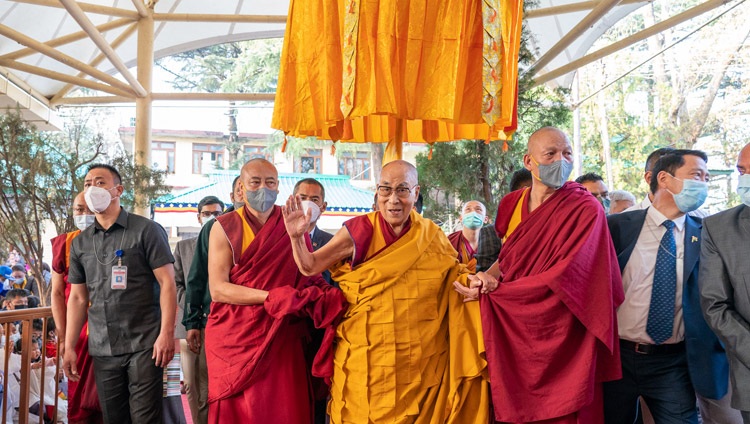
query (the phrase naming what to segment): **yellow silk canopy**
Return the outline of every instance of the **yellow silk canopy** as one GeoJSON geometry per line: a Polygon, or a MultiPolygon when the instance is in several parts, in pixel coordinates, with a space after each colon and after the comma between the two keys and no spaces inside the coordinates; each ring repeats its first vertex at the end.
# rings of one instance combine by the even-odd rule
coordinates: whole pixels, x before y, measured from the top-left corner
{"type": "Polygon", "coordinates": [[[294,137],[312,136],[335,141],[389,143],[385,156],[400,157],[401,142],[429,143],[462,139],[506,140],[515,129],[518,69],[517,64],[521,32],[522,0],[344,0],[292,1],[289,10],[272,126],[294,137]]]}

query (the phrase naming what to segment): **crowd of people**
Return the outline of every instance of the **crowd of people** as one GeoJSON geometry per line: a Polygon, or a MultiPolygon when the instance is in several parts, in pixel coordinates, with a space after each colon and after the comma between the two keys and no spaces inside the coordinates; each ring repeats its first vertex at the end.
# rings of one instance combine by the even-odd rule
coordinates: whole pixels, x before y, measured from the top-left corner
{"type": "MultiPolygon", "coordinates": [[[[420,188],[416,167],[400,159],[382,166],[372,212],[350,219],[333,235],[318,228],[317,221],[326,210],[325,187],[312,177],[300,180],[284,206],[276,206],[279,180],[275,165],[261,158],[247,161],[234,183],[229,208],[216,196],[202,198],[197,209],[200,236],[178,242],[172,253],[165,230],[151,220],[126,212],[119,200],[125,188],[117,169],[101,163],[90,167],[83,192],[74,199],[73,216],[79,230],[53,238],[52,295],[54,322],[67,378],[68,422],[144,423],[185,422],[179,396],[180,367],[194,423],[488,423],[750,423],[750,309],[747,258],[750,236],[750,144],[738,156],[740,206],[711,216],[700,209],[708,194],[708,158],[701,150],[660,149],[649,155],[643,175],[649,194],[639,204],[631,193],[609,190],[601,176],[590,172],[570,181],[573,153],[566,134],[548,126],[530,136],[522,168],[512,176],[510,193],[501,199],[494,221],[483,203],[474,199],[461,205],[461,229],[448,235],[417,211],[420,188]]],[[[11,288],[5,302],[9,310],[29,302],[25,289],[11,288]]]]}

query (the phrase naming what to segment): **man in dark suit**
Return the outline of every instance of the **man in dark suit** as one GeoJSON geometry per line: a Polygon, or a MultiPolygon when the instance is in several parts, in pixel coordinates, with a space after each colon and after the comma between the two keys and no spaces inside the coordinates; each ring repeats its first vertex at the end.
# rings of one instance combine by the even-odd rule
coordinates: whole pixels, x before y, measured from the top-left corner
{"type": "MultiPolygon", "coordinates": [[[[326,244],[333,236],[333,235],[318,228],[316,224],[318,219],[325,212],[327,205],[325,198],[325,190],[322,184],[314,178],[305,178],[296,183],[293,190],[293,195],[299,195],[303,203],[303,207],[313,207],[313,215],[308,230],[309,231],[313,249],[316,250],[326,244]]],[[[330,273],[329,276],[323,275],[330,284],[330,273]]]]}
{"type": "Polygon", "coordinates": [[[729,358],[732,388],[731,406],[740,411],[745,424],[750,424],[750,260],[750,188],[750,144],[747,144],[740,153],[736,167],[740,173],[737,191],[743,204],[705,219],[702,234],[701,264],[699,277],[702,307],[708,323],[723,342],[729,358]]]}
{"type": "Polygon", "coordinates": [[[674,150],[657,161],[650,184],[653,202],[648,209],[609,216],[608,222],[623,277],[625,300],[617,311],[623,374],[623,379],[604,384],[605,419],[608,424],[633,423],[637,414],[638,396],[644,399],[657,423],[698,423],[695,393],[717,400],[727,393],[727,360],[723,348],[704,320],[700,309],[697,279],[699,263],[701,219],[686,215],[701,206],[707,195],[708,172],[705,153],[693,150],[674,150]]]}
{"type": "MultiPolygon", "coordinates": [[[[174,338],[180,340],[181,366],[184,376],[184,389],[187,395],[193,422],[197,424],[208,422],[208,411],[207,396],[208,392],[207,369],[205,355],[205,350],[201,349],[197,354],[190,349],[187,339],[187,331],[183,321],[186,292],[186,284],[196,248],[198,238],[190,238],[177,243],[174,252],[175,262],[174,266],[175,272],[175,281],[177,290],[178,308],[174,338]]],[[[214,196],[207,196],[199,201],[197,219],[201,226],[220,215],[224,208],[223,202],[214,196]]]]}
{"type": "MultiPolygon", "coordinates": [[[[326,209],[327,205],[325,201],[325,190],[322,184],[314,178],[304,178],[296,183],[293,190],[293,195],[299,195],[303,203],[303,207],[306,214],[309,207],[313,209],[312,216],[308,230],[313,250],[317,250],[329,242],[333,235],[318,228],[317,221],[326,209]]],[[[315,416],[314,419],[314,424],[325,424],[326,420],[326,407],[327,401],[325,388],[321,386],[315,388],[316,396],[314,411],[315,416]]],[[[313,333],[313,345],[319,346],[323,336],[323,332],[317,331],[313,333]]],[[[330,271],[327,270],[322,273],[323,278],[330,284],[335,285],[331,277],[330,271]]]]}

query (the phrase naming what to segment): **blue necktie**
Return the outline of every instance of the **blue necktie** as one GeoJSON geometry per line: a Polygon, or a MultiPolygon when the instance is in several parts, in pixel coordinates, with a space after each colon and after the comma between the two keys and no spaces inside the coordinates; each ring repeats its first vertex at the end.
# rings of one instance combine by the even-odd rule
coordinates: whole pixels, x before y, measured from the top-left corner
{"type": "Polygon", "coordinates": [[[661,344],[672,336],[674,319],[677,276],[676,271],[676,245],[673,232],[674,222],[667,220],[661,224],[668,229],[661,240],[657,255],[653,283],[651,300],[646,331],[656,344],[661,344]]]}

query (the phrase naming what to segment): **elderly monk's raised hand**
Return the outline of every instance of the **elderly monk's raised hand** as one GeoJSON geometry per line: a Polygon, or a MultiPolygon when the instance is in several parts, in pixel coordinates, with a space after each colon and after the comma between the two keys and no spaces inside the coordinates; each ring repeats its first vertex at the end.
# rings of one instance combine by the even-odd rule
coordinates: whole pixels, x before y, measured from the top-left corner
{"type": "Polygon", "coordinates": [[[287,199],[285,206],[282,207],[282,214],[284,218],[284,222],[287,232],[291,238],[298,238],[303,236],[308,229],[312,216],[312,210],[308,210],[306,214],[302,206],[300,196],[292,196],[287,199]]]}

